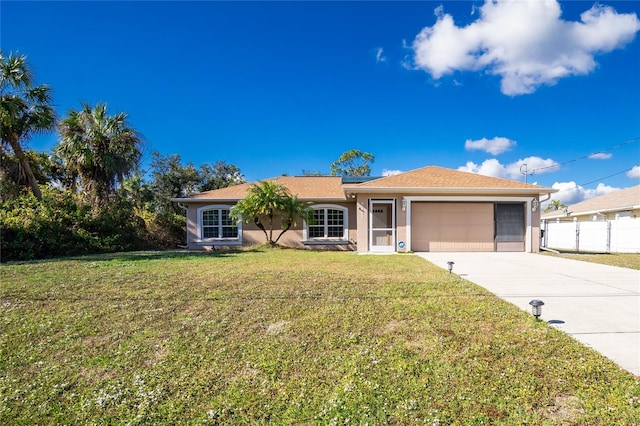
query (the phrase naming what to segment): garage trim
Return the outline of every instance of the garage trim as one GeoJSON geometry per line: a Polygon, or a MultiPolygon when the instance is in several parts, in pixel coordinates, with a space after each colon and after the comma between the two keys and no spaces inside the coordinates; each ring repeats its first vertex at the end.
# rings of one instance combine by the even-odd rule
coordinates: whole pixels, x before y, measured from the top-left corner
{"type": "Polygon", "coordinates": [[[412,251],[411,242],[411,208],[412,202],[489,202],[493,203],[506,202],[521,202],[526,204],[525,209],[526,213],[525,234],[525,252],[532,252],[532,245],[531,241],[532,231],[532,202],[535,198],[527,197],[507,197],[485,196],[404,196],[402,200],[403,207],[406,217],[406,251],[412,251]]]}

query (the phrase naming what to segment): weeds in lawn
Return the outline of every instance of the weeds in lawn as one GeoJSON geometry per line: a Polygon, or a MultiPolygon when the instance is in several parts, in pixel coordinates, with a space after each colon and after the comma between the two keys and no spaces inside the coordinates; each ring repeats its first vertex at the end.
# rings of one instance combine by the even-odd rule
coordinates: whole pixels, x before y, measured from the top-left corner
{"type": "Polygon", "coordinates": [[[640,380],[574,340],[476,286],[413,256],[358,256],[353,254],[260,249],[248,252],[197,254],[130,254],[5,265],[1,266],[0,371],[0,424],[54,423],[107,424],[117,423],[280,424],[630,424],[640,424],[640,380]]]}

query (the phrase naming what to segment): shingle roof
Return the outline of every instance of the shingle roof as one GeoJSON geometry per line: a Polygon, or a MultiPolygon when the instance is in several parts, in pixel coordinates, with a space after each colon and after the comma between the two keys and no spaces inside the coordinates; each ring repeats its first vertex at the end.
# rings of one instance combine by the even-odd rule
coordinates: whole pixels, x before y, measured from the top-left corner
{"type": "MultiPolygon", "coordinates": [[[[596,197],[568,206],[567,210],[573,216],[587,213],[628,210],[640,208],[640,185],[620,190],[596,197]]],[[[565,212],[558,212],[554,211],[542,215],[542,218],[561,216],[566,216],[565,212]]]]}
{"type": "MultiPolygon", "coordinates": [[[[491,177],[434,166],[428,166],[422,168],[396,175],[374,179],[358,184],[342,183],[341,176],[283,176],[261,180],[275,182],[284,186],[290,190],[292,194],[303,200],[332,200],[336,201],[347,200],[347,192],[390,191],[432,192],[457,190],[461,193],[476,193],[488,190],[498,192],[512,192],[543,193],[557,192],[554,189],[510,180],[491,177]]],[[[199,193],[187,198],[177,198],[173,201],[200,201],[218,200],[235,201],[244,198],[251,184],[247,183],[230,187],[199,193]]]]}
{"type": "MultiPolygon", "coordinates": [[[[275,182],[288,188],[291,193],[300,199],[304,200],[308,199],[319,200],[325,199],[330,200],[346,200],[340,176],[282,176],[273,178],[261,180],[264,181],[275,182]]],[[[196,194],[188,198],[196,200],[200,199],[235,200],[239,200],[245,197],[247,191],[251,184],[247,183],[239,185],[208,191],[196,194]]]]}
{"type": "Polygon", "coordinates": [[[360,188],[455,188],[491,189],[534,189],[543,192],[548,192],[549,188],[510,180],[492,177],[435,166],[429,166],[407,172],[382,178],[357,185],[360,188]]]}

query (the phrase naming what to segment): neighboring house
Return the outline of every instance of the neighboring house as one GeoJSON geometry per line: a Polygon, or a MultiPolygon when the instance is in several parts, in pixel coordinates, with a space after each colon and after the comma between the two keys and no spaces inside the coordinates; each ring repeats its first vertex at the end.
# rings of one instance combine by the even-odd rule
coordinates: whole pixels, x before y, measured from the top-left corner
{"type": "Polygon", "coordinates": [[[575,204],[571,205],[564,209],[542,214],[543,239],[542,243],[545,248],[569,251],[607,253],[640,253],[640,185],[633,187],[616,191],[575,204]]]}
{"type": "MultiPolygon", "coordinates": [[[[284,235],[279,242],[290,247],[348,250],[361,252],[386,253],[414,251],[518,251],[535,252],[539,251],[540,196],[547,198],[555,189],[433,166],[429,166],[396,175],[378,178],[358,178],[334,176],[284,176],[268,179],[286,187],[302,201],[309,202],[315,211],[315,221],[311,225],[302,221],[284,235]]],[[[250,184],[244,184],[201,193],[186,198],[172,199],[187,210],[187,248],[192,249],[210,249],[214,247],[230,247],[264,242],[264,234],[252,223],[233,223],[229,218],[229,209],[244,197],[250,184]]]]}
{"type": "Polygon", "coordinates": [[[614,220],[622,218],[636,218],[640,217],[640,185],[620,190],[589,199],[569,206],[565,209],[544,213],[542,215],[542,220],[567,219],[581,221],[614,220]]]}

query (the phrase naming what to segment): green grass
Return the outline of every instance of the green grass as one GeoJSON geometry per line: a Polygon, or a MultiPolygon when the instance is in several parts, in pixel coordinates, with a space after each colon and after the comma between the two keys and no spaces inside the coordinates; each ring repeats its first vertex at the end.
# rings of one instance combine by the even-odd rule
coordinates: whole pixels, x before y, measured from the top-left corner
{"type": "Polygon", "coordinates": [[[565,258],[602,264],[633,269],[640,270],[640,253],[616,253],[604,254],[566,253],[540,252],[546,255],[565,258]]]}
{"type": "Polygon", "coordinates": [[[640,379],[560,332],[480,288],[415,256],[361,256],[351,253],[261,250],[204,254],[174,252],[126,254],[0,265],[2,315],[0,325],[0,424],[452,424],[550,424],[631,425],[640,423],[640,379]]]}

